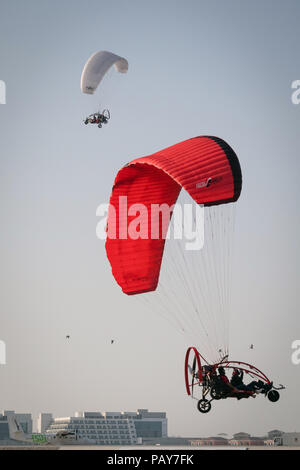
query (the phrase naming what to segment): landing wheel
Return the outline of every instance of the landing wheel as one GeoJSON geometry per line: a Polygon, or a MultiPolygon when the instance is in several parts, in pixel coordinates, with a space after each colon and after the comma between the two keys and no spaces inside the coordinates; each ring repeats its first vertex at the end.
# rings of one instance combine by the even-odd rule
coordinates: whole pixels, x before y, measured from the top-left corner
{"type": "Polygon", "coordinates": [[[198,410],[202,413],[208,413],[211,409],[211,404],[208,400],[204,399],[202,399],[198,401],[197,406],[198,410]]]}
{"type": "Polygon", "coordinates": [[[279,392],[275,390],[270,390],[267,395],[268,399],[272,402],[277,402],[279,400],[280,396],[279,392]]]}
{"type": "Polygon", "coordinates": [[[100,122],[98,125],[98,128],[102,128],[102,124],[100,122]]]}

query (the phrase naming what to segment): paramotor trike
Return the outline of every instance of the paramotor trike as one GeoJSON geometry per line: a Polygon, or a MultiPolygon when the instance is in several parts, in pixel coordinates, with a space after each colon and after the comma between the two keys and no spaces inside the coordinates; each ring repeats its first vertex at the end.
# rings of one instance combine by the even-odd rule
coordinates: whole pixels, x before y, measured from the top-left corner
{"type": "Polygon", "coordinates": [[[89,115],[84,121],[85,124],[90,124],[88,123],[94,124],[98,124],[98,127],[101,128],[102,126],[102,124],[107,124],[109,119],[110,119],[110,113],[108,109],[104,109],[101,114],[100,112],[99,112],[89,115]]]}
{"type": "Polygon", "coordinates": [[[244,398],[254,397],[258,394],[264,394],[272,402],[278,401],[280,396],[278,390],[286,388],[282,385],[276,388],[273,384],[263,372],[253,365],[240,361],[229,361],[227,355],[218,362],[210,365],[195,347],[189,347],[186,353],[185,360],[185,382],[187,394],[193,398],[198,400],[197,407],[201,413],[206,413],[210,411],[211,407],[211,401],[216,400],[225,399],[230,397],[239,399],[244,398]],[[244,389],[240,389],[230,384],[227,385],[222,379],[219,370],[233,370],[243,374],[245,373],[254,379],[253,386],[249,390],[245,384],[244,389]],[[200,398],[195,396],[195,392],[200,389],[200,398]]]}

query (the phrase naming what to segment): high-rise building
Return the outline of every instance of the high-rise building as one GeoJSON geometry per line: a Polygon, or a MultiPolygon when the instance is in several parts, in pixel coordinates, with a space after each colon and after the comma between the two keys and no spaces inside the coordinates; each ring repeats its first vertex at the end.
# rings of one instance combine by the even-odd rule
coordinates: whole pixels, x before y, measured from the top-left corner
{"type": "Polygon", "coordinates": [[[40,413],[37,420],[37,432],[40,433],[45,433],[45,432],[51,423],[53,419],[53,417],[51,413],[40,413]]]}

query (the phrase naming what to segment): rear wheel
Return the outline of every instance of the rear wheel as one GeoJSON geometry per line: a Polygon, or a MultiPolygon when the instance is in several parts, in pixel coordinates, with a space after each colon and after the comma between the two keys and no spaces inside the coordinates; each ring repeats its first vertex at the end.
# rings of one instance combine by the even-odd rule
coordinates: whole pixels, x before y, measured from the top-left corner
{"type": "Polygon", "coordinates": [[[197,406],[198,410],[202,413],[208,413],[211,409],[211,404],[208,400],[204,399],[202,399],[198,401],[197,406]]]}
{"type": "Polygon", "coordinates": [[[280,396],[279,392],[275,390],[270,390],[267,395],[268,399],[272,402],[277,402],[279,400],[280,396]]]}

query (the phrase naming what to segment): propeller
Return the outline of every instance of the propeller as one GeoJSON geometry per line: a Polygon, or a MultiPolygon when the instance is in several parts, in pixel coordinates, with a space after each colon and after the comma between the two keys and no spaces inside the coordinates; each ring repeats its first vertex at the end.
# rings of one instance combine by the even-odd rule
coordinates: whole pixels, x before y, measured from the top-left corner
{"type": "Polygon", "coordinates": [[[192,375],[192,379],[191,394],[193,397],[194,381],[196,374],[196,368],[197,360],[196,362],[196,357],[195,355],[192,366],[192,372],[191,370],[192,375]]]}

